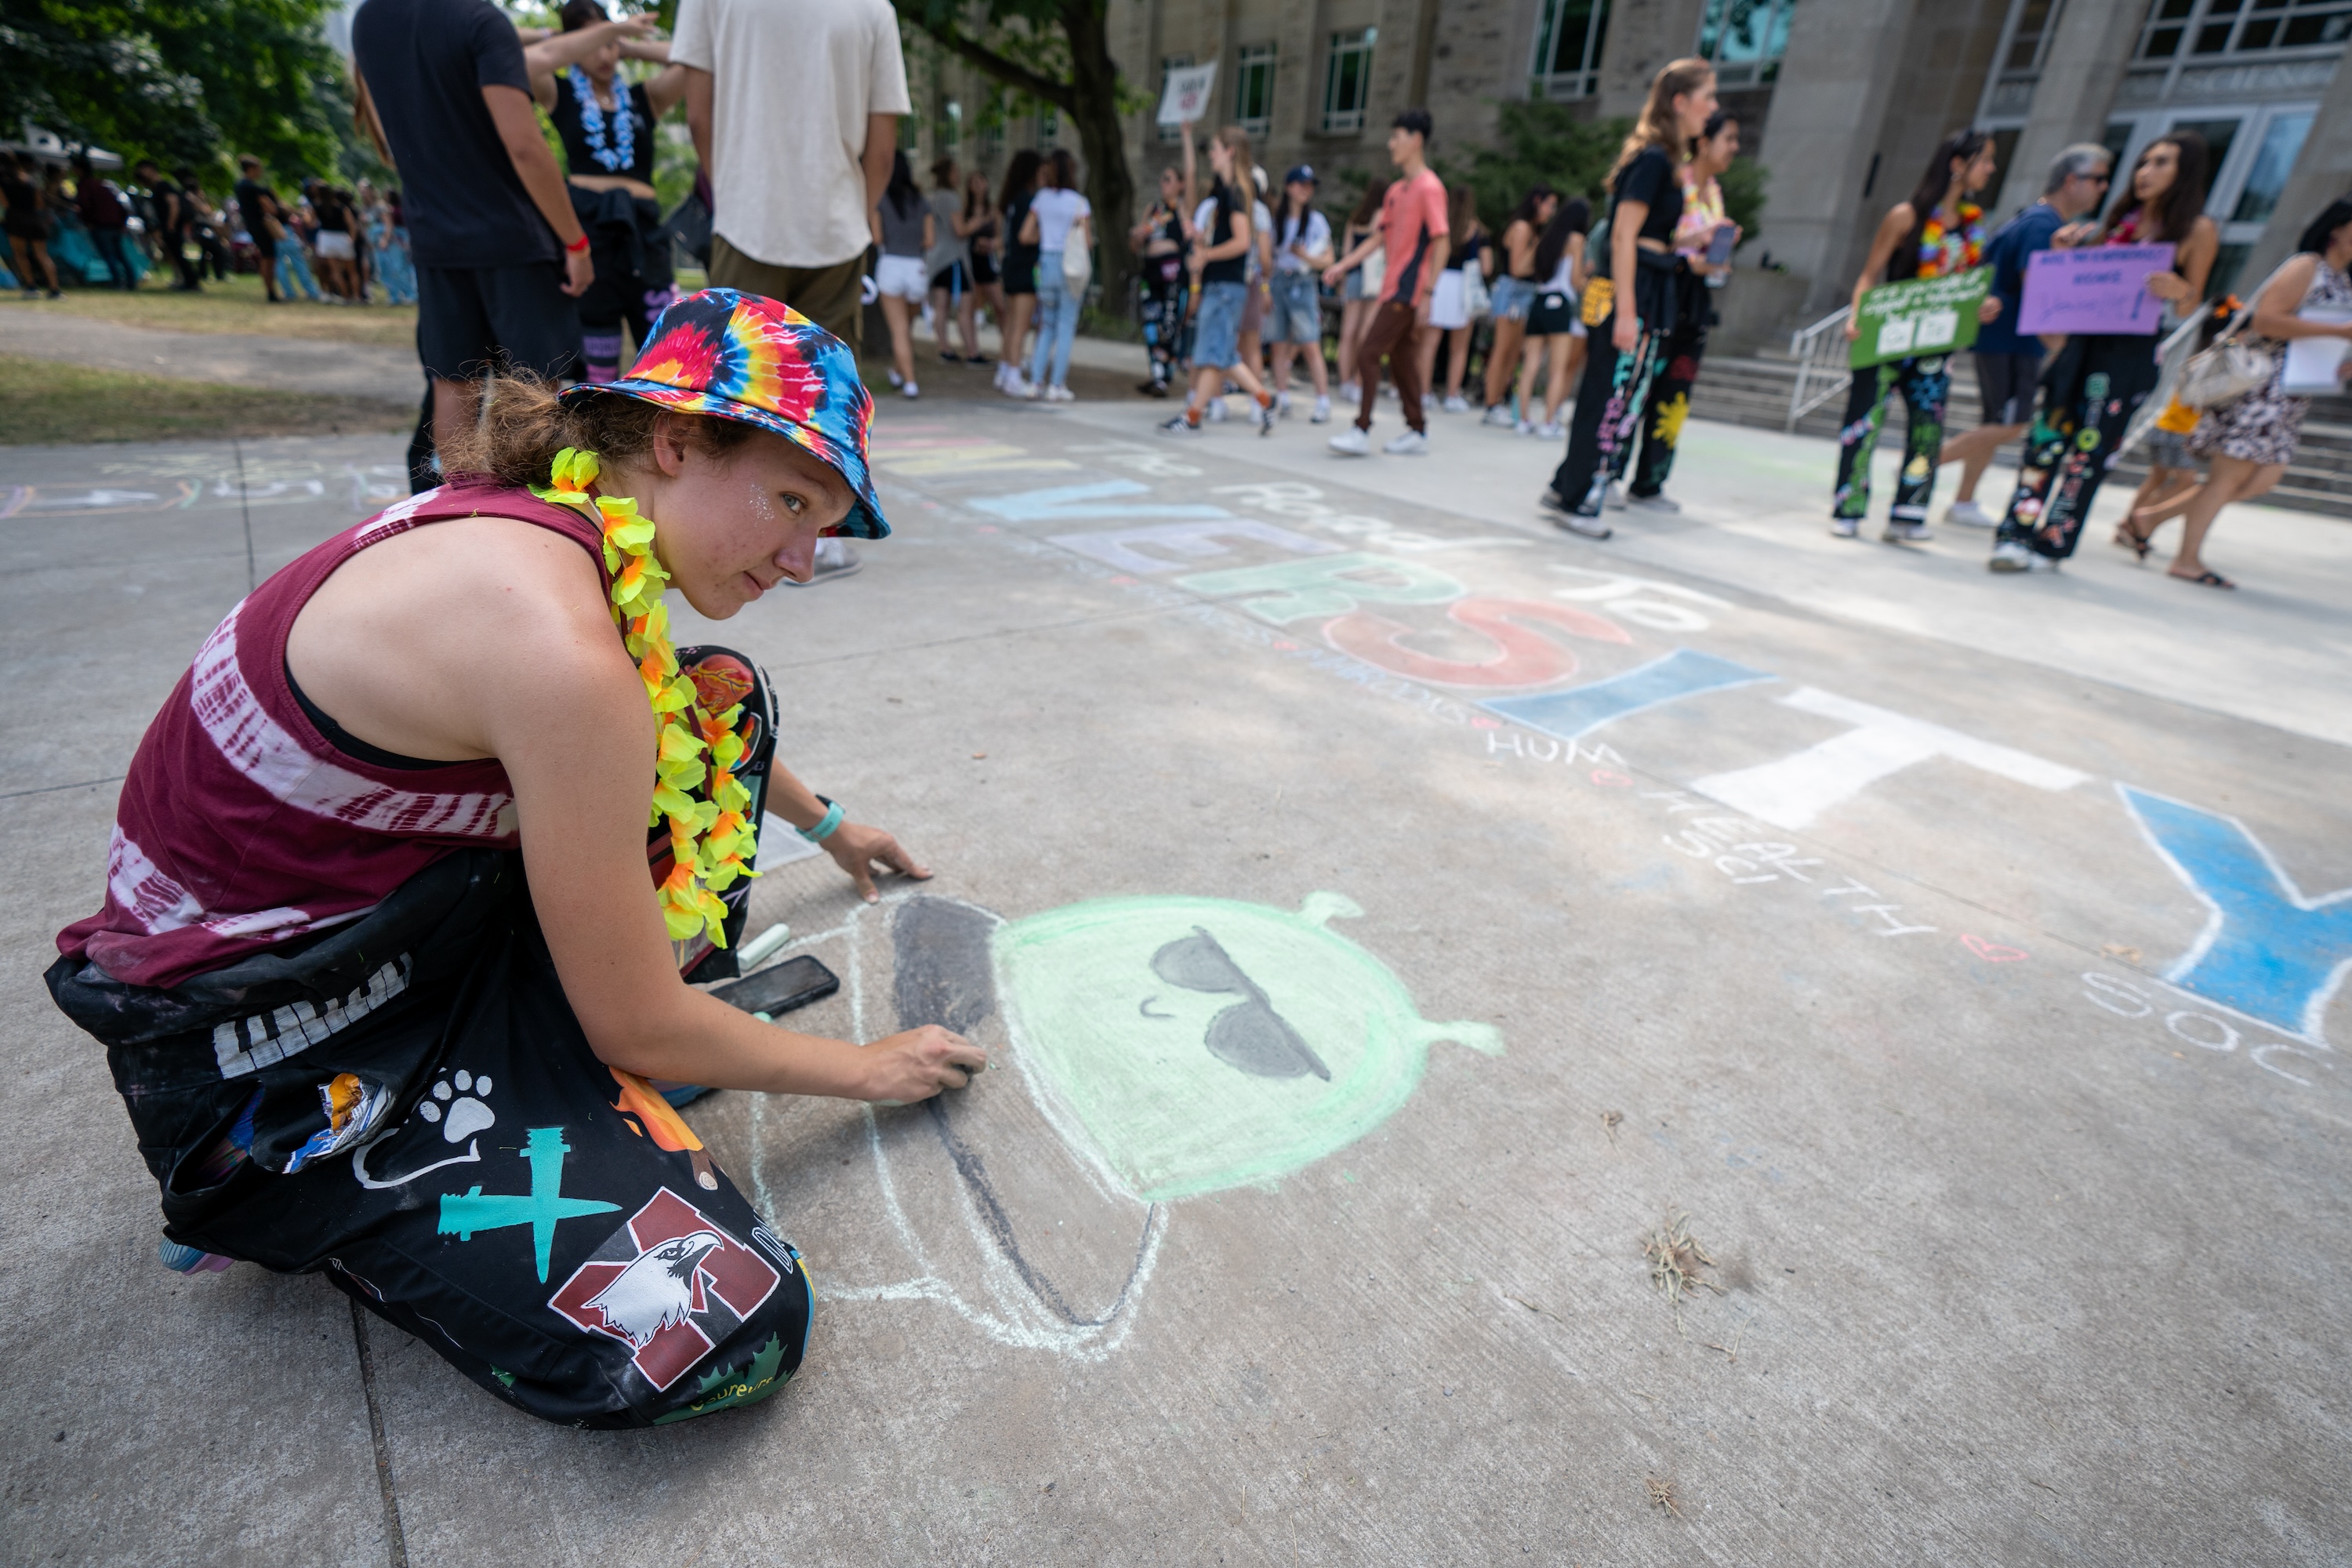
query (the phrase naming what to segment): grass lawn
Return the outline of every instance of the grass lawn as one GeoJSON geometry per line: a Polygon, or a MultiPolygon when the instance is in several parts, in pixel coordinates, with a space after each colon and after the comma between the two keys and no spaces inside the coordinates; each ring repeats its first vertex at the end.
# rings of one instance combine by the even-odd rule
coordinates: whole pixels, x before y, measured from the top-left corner
{"type": "Polygon", "coordinates": [[[143,287],[131,292],[89,287],[68,289],[61,300],[26,301],[6,298],[4,307],[83,316],[141,328],[197,333],[247,333],[393,347],[414,345],[417,310],[413,306],[341,306],[303,301],[268,305],[258,275],[236,274],[226,281],[207,281],[200,294],[168,292],[152,272],[143,287]]]}
{"type": "Polygon", "coordinates": [[[414,426],[415,410],[357,398],[248,388],[113,372],[0,353],[0,445],[69,444],[408,431],[414,426]]]}

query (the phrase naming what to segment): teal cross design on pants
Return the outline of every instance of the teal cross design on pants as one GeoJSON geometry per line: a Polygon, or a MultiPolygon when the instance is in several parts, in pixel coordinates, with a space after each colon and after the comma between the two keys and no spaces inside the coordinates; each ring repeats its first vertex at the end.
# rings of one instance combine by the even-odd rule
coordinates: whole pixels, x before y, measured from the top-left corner
{"type": "Polygon", "coordinates": [[[571,1151],[559,1128],[530,1128],[522,1155],[531,1165],[530,1194],[484,1195],[478,1184],[464,1194],[443,1194],[436,1229],[439,1235],[455,1235],[462,1241],[471,1240],[475,1232],[529,1224],[532,1226],[539,1279],[542,1284],[548,1280],[554,1227],[559,1220],[618,1211],[619,1205],[605,1202],[563,1198],[560,1194],[563,1158],[571,1151]]]}

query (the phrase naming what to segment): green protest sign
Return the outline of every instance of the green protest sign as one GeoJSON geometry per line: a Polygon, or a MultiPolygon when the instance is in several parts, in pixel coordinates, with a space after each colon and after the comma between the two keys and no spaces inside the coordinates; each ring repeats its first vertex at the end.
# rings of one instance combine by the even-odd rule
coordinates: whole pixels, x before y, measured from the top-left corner
{"type": "Polygon", "coordinates": [[[1992,268],[1979,268],[1953,276],[1885,283],[1870,289],[1864,296],[1855,320],[1859,334],[1852,341],[1850,364],[1856,369],[1920,354],[1950,354],[1971,345],[1979,330],[1978,310],[1991,286],[1992,268]]]}

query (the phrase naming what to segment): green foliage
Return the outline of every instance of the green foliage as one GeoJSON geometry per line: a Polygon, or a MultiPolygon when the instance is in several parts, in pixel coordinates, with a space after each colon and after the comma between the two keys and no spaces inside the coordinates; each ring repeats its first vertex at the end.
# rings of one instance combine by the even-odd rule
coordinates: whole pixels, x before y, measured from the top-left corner
{"type": "Polygon", "coordinates": [[[188,163],[211,178],[227,176],[234,153],[252,151],[280,174],[339,173],[342,149],[350,140],[350,92],[343,67],[325,41],[320,20],[334,8],[333,0],[0,0],[0,122],[12,135],[26,119],[68,138],[173,165],[188,163]]]}
{"type": "Polygon", "coordinates": [[[1769,179],[1769,172],[1753,159],[1744,156],[1736,158],[1718,182],[1723,192],[1727,217],[1741,227],[1743,246],[1761,234],[1761,215],[1766,200],[1763,187],[1769,179]]]}
{"type": "Polygon", "coordinates": [[[1480,218],[1498,233],[1532,183],[1542,180],[1565,195],[1582,195],[1594,204],[1597,216],[1606,195],[1605,180],[1632,122],[1625,118],[1590,121],[1580,117],[1572,105],[1545,101],[1502,103],[1495,145],[1472,151],[1465,163],[1440,160],[1439,172],[1450,185],[1466,181],[1474,192],[1480,218]]]}

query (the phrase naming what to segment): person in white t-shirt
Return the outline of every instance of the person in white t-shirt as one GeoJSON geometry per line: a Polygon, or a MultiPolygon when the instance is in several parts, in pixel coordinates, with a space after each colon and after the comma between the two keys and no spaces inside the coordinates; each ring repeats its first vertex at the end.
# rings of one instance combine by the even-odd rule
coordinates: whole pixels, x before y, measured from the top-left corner
{"type": "MultiPolygon", "coordinates": [[[[687,121],[697,155],[714,192],[709,283],[784,302],[856,350],[861,343],[863,260],[872,238],[868,216],[889,181],[897,147],[897,119],[911,110],[896,14],[888,0],[680,0],[669,61],[686,67],[687,121]]],[[[814,583],[845,575],[862,564],[844,538],[825,538],[816,547],[814,583]]]]}
{"type": "Polygon", "coordinates": [[[1274,256],[1270,317],[1273,375],[1278,412],[1286,415],[1289,405],[1288,391],[1291,362],[1304,348],[1317,395],[1311,423],[1327,423],[1330,416],[1328,369],[1321,348],[1323,337],[1319,275],[1333,260],[1330,226],[1326,216],[1312,205],[1319,182],[1311,166],[1301,164],[1286,176],[1281,209],[1269,226],[1274,256]]]}
{"type": "MultiPolygon", "coordinates": [[[[1265,364],[1262,334],[1269,299],[1268,273],[1273,262],[1272,216],[1265,202],[1257,194],[1263,184],[1262,173],[1254,165],[1244,165],[1247,190],[1251,193],[1251,241],[1242,258],[1244,290],[1235,328],[1235,351],[1241,361],[1257,371],[1265,364]]],[[[1213,195],[1200,200],[1194,210],[1194,230],[1203,234],[1213,226],[1216,200],[1213,195]]],[[[1211,422],[1223,422],[1227,414],[1223,395],[1211,398],[1206,412],[1211,422]]]]}
{"type": "Polygon", "coordinates": [[[911,111],[896,14],[887,0],[681,0],[669,59],[687,68],[687,117],[695,149],[715,193],[709,282],[783,301],[856,348],[860,341],[862,262],[870,239],[868,216],[890,179],[898,117],[911,111]]]}
{"type": "Polygon", "coordinates": [[[1038,311],[1037,339],[1030,368],[1031,395],[1051,401],[1073,401],[1066,381],[1083,295],[1069,289],[1064,265],[1067,247],[1089,247],[1091,205],[1076,189],[1076,160],[1066,149],[1056,148],[1046,155],[1042,172],[1044,184],[1031,203],[1019,237],[1024,244],[1037,246],[1036,287],[1038,311]]]}

